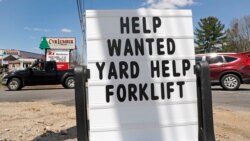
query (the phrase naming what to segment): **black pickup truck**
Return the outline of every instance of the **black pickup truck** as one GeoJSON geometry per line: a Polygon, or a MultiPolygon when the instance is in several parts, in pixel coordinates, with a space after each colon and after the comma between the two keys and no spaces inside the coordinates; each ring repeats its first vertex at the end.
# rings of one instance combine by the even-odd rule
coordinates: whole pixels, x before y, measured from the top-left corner
{"type": "Polygon", "coordinates": [[[9,90],[13,91],[17,90],[21,90],[24,86],[43,85],[61,84],[66,88],[74,88],[75,83],[73,69],[65,70],[57,70],[56,63],[55,61],[49,61],[43,63],[42,69],[40,65],[38,68],[38,63],[34,65],[31,67],[24,69],[26,70],[21,70],[10,72],[3,77],[2,84],[7,86],[9,90]]]}

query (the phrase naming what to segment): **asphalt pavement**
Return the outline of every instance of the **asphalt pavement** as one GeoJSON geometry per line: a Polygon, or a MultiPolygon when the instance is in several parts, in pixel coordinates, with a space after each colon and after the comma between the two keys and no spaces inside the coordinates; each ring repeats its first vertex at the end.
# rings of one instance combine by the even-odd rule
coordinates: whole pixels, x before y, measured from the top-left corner
{"type": "Polygon", "coordinates": [[[74,89],[66,89],[61,86],[56,85],[52,85],[50,86],[34,86],[24,87],[22,90],[18,91],[8,91],[7,88],[3,87],[5,88],[0,89],[0,102],[34,102],[36,101],[41,102],[45,101],[48,102],[57,103],[61,103],[66,105],[70,105],[74,104],[75,97],[74,93],[74,89]]]}
{"type": "Polygon", "coordinates": [[[212,91],[213,105],[216,106],[225,107],[231,109],[243,110],[250,111],[250,84],[243,84],[245,85],[241,85],[240,89],[236,91],[230,91],[224,90],[220,87],[216,86],[217,87],[212,87],[212,91]]]}
{"type": "MultiPolygon", "coordinates": [[[[57,86],[45,86],[25,87],[20,91],[8,91],[6,88],[0,89],[0,102],[25,102],[42,101],[51,102],[56,104],[73,105],[74,105],[74,97],[75,97],[74,93],[74,89],[65,89],[61,86],[55,85],[57,86]]],[[[237,91],[228,91],[224,90],[220,87],[212,87],[212,89],[213,105],[231,109],[232,108],[234,108],[240,110],[245,110],[250,111],[250,85],[241,85],[240,89],[237,91]]]]}

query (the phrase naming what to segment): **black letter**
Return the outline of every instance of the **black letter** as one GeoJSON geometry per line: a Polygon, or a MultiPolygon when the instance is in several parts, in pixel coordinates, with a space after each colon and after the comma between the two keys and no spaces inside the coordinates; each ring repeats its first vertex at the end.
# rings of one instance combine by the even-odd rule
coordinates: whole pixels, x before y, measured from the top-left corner
{"type": "Polygon", "coordinates": [[[126,39],[125,43],[124,56],[128,56],[127,55],[129,52],[131,56],[133,56],[133,52],[131,44],[129,39],[126,39]]]}
{"type": "Polygon", "coordinates": [[[157,51],[158,55],[164,55],[165,53],[165,52],[161,50],[164,48],[164,45],[160,44],[165,40],[163,38],[159,38],[156,40],[157,46],[157,51]]]}
{"type": "Polygon", "coordinates": [[[145,40],[148,44],[149,50],[149,55],[152,55],[153,51],[152,53],[152,46],[153,48],[152,43],[153,41],[154,43],[154,39],[153,38],[149,38],[145,40]]]}
{"type": "Polygon", "coordinates": [[[134,61],[133,60],[130,64],[131,69],[130,67],[131,74],[131,78],[137,78],[139,75],[140,70],[139,67],[138,63],[134,61]]]}
{"type": "Polygon", "coordinates": [[[117,44],[117,40],[115,39],[112,40],[112,44],[110,39],[109,38],[108,41],[107,39],[108,45],[109,55],[112,56],[114,55],[114,51],[115,51],[117,56],[120,56],[121,50],[121,39],[118,39],[118,46],[117,44]]]}
{"type": "Polygon", "coordinates": [[[146,91],[147,86],[146,82],[143,87],[142,84],[139,84],[139,88],[140,100],[141,101],[142,101],[144,96],[145,100],[149,101],[148,100],[149,98],[148,97],[145,91],[146,91]]]}
{"type": "Polygon", "coordinates": [[[108,79],[111,79],[112,75],[116,80],[117,78],[117,74],[114,62],[112,62],[111,61],[108,75],[108,79]]]}
{"type": "Polygon", "coordinates": [[[105,64],[105,62],[102,62],[101,67],[100,65],[97,61],[96,64],[96,65],[99,71],[99,79],[103,80],[101,79],[103,79],[103,71],[105,64]]]}
{"type": "Polygon", "coordinates": [[[148,28],[147,30],[146,22],[146,18],[144,17],[142,18],[143,22],[143,32],[146,33],[151,33],[151,32],[148,28]]]}
{"type": "Polygon", "coordinates": [[[174,85],[174,83],[172,82],[168,82],[167,85],[167,98],[170,99],[171,97],[170,93],[175,91],[174,90],[174,89],[170,87],[174,85]]]}
{"type": "Polygon", "coordinates": [[[155,61],[156,63],[156,66],[154,66],[154,61],[152,61],[151,62],[151,77],[154,78],[154,72],[156,72],[158,78],[159,76],[160,78],[160,70],[159,65],[159,61],[155,61]]]}
{"type": "Polygon", "coordinates": [[[142,37],[140,40],[140,44],[138,39],[135,39],[135,53],[137,57],[139,55],[139,51],[142,56],[144,55],[144,43],[142,37]]]}
{"type": "Polygon", "coordinates": [[[129,19],[130,18],[126,17],[126,20],[124,24],[123,17],[120,17],[120,24],[121,32],[123,35],[124,31],[124,27],[126,29],[127,33],[128,35],[129,33],[129,19]]]}
{"type": "Polygon", "coordinates": [[[169,62],[168,60],[162,60],[162,76],[164,77],[168,77],[171,75],[167,72],[169,69],[170,68],[166,65],[170,63],[169,62]]]}
{"type": "Polygon", "coordinates": [[[165,94],[164,83],[161,83],[161,97],[163,101],[165,98],[165,94]]]}
{"type": "Polygon", "coordinates": [[[114,88],[114,86],[112,85],[106,85],[106,102],[109,103],[110,101],[110,96],[115,94],[112,92],[114,91],[111,91],[109,90],[114,88]]]}
{"type": "Polygon", "coordinates": [[[154,85],[155,84],[151,83],[151,99],[154,100],[158,100],[159,98],[159,97],[155,95],[154,86],[154,85]]]}
{"type": "Polygon", "coordinates": [[[127,73],[128,67],[128,66],[127,62],[123,61],[119,62],[120,78],[122,79],[124,75],[125,78],[128,78],[129,77],[127,73]]]}
{"type": "Polygon", "coordinates": [[[128,89],[129,101],[132,101],[133,98],[135,102],[136,100],[137,102],[137,98],[135,94],[136,94],[137,90],[137,88],[135,84],[128,84],[128,89]]]}
{"type": "Polygon", "coordinates": [[[181,76],[179,75],[181,74],[176,72],[177,67],[176,69],[176,63],[174,59],[172,62],[173,68],[172,66],[173,70],[173,75],[176,77],[181,76]]]}
{"type": "Polygon", "coordinates": [[[126,99],[126,89],[124,85],[123,84],[119,84],[117,88],[117,97],[120,102],[124,102],[126,99]],[[120,94],[122,93],[123,95],[120,94]],[[123,92],[121,92],[121,91],[122,91],[123,92]]]}
{"type": "Polygon", "coordinates": [[[140,33],[140,30],[136,27],[139,27],[139,22],[138,24],[139,18],[140,17],[132,17],[132,32],[135,33],[140,33]]]}
{"type": "Polygon", "coordinates": [[[183,98],[183,87],[182,86],[186,83],[183,81],[179,82],[177,82],[177,84],[179,87],[180,94],[180,98],[183,98]]]}
{"type": "Polygon", "coordinates": [[[158,29],[161,25],[161,19],[158,17],[153,17],[153,30],[155,34],[157,31],[157,27],[158,29]]]}
{"type": "Polygon", "coordinates": [[[175,43],[173,39],[172,38],[168,38],[167,41],[167,46],[168,54],[170,55],[174,54],[175,50],[175,43]],[[172,43],[172,47],[171,49],[171,45],[172,43]]]}
{"type": "Polygon", "coordinates": [[[190,61],[186,59],[182,60],[183,74],[184,77],[186,75],[186,71],[190,69],[190,61]]]}

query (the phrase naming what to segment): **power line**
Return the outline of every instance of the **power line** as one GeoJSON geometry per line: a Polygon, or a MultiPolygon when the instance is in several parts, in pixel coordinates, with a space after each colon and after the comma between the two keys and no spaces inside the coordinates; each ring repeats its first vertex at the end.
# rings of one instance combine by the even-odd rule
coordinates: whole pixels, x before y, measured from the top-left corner
{"type": "Polygon", "coordinates": [[[80,24],[81,29],[82,33],[82,41],[81,56],[81,65],[85,64],[84,63],[84,51],[86,54],[86,47],[84,46],[86,46],[85,42],[86,44],[85,40],[86,42],[85,33],[86,35],[85,30],[85,5],[84,1],[86,0],[76,0],[77,4],[78,13],[80,24]]]}
{"type": "Polygon", "coordinates": [[[85,20],[84,22],[85,16],[85,5],[84,1],[80,0],[76,0],[77,4],[79,18],[81,29],[84,34],[85,30],[84,27],[85,25],[85,20]]]}

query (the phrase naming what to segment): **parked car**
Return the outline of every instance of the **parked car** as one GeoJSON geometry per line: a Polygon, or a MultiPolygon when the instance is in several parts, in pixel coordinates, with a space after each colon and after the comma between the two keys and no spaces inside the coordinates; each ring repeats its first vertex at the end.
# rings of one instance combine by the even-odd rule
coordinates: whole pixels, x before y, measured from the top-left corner
{"type": "Polygon", "coordinates": [[[196,55],[196,62],[203,61],[207,61],[209,65],[211,73],[211,84],[214,85],[221,85],[224,89],[229,90],[235,90],[239,89],[240,85],[243,84],[250,84],[250,53],[212,53],[210,54],[200,54],[196,55]]]}
{"type": "Polygon", "coordinates": [[[21,70],[10,72],[3,77],[2,84],[7,86],[9,90],[21,90],[24,86],[41,85],[61,84],[66,88],[74,88],[75,84],[73,71],[72,69],[66,70],[57,70],[56,62],[54,61],[49,61],[47,62],[43,62],[44,64],[39,63],[35,63],[32,67],[26,68],[25,70],[21,70]]]}

